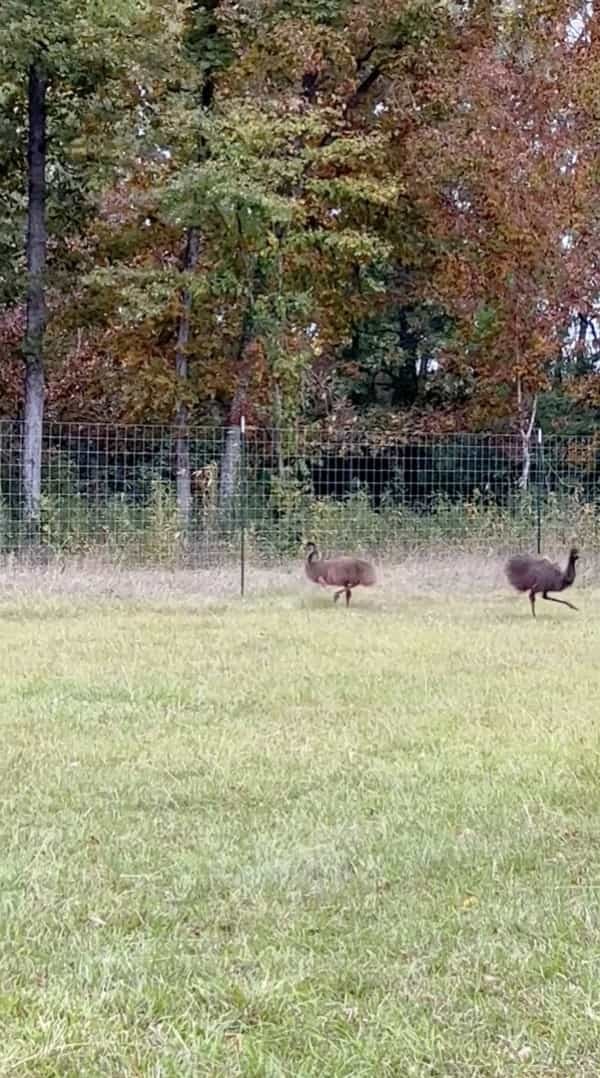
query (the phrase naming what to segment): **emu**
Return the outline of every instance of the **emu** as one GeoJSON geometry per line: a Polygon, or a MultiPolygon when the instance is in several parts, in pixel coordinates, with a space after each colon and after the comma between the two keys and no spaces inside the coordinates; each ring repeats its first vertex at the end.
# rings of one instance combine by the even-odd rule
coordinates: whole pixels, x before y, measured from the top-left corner
{"type": "Polygon", "coordinates": [[[376,579],[374,568],[369,562],[355,557],[339,557],[331,559],[321,559],[315,543],[307,543],[306,549],[307,555],[305,563],[305,571],[308,578],[322,587],[337,586],[339,590],[334,593],[333,599],[336,603],[341,594],[345,593],[347,607],[350,603],[352,589],[357,586],[372,586],[376,579]]]}
{"type": "Polygon", "coordinates": [[[525,555],[517,555],[509,560],[506,567],[506,574],[511,585],[517,590],[523,592],[528,591],[533,616],[535,617],[535,596],[541,593],[543,599],[565,605],[574,610],[578,610],[573,604],[565,600],[555,598],[547,592],[560,592],[571,586],[575,580],[576,570],[576,563],[579,557],[578,550],[574,547],[570,550],[567,565],[564,571],[557,565],[552,563],[546,559],[536,558],[525,555]]]}

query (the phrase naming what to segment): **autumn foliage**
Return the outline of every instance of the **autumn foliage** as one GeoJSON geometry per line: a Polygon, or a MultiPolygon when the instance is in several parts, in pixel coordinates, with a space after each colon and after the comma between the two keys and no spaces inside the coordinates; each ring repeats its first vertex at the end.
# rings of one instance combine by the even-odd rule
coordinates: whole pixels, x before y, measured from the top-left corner
{"type": "MultiPolygon", "coordinates": [[[[593,423],[600,400],[595,364],[599,269],[596,202],[600,56],[598,16],[588,4],[530,0],[518,6],[387,0],[234,4],[224,0],[199,0],[170,10],[158,3],[148,26],[148,54],[130,79],[123,78],[113,129],[107,128],[100,98],[80,124],[57,95],[52,129],[64,136],[48,184],[62,184],[61,210],[50,214],[47,349],[48,415],[66,420],[170,421],[183,401],[192,422],[230,422],[242,407],[257,425],[288,421],[353,423],[398,430],[519,429],[533,410],[558,393],[564,416],[584,405],[593,423]],[[186,380],[176,377],[176,353],[185,296],[189,309],[186,380]],[[192,268],[182,262],[188,230],[198,230],[198,256],[192,268]],[[85,149],[103,131],[103,162],[95,170],[85,149]]],[[[0,220],[0,388],[3,416],[20,410],[24,272],[19,247],[26,179],[19,144],[6,136],[1,186],[13,213],[0,220]]],[[[6,95],[0,101],[0,126],[20,106],[22,88],[7,66],[6,95]]]]}

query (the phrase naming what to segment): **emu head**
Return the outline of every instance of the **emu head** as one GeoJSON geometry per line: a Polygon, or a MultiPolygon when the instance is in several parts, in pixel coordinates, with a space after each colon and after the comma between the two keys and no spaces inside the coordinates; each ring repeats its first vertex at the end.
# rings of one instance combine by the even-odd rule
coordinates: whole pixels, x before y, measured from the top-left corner
{"type": "Polygon", "coordinates": [[[308,542],[305,547],[307,559],[309,562],[318,557],[318,550],[314,542],[308,542]]]}

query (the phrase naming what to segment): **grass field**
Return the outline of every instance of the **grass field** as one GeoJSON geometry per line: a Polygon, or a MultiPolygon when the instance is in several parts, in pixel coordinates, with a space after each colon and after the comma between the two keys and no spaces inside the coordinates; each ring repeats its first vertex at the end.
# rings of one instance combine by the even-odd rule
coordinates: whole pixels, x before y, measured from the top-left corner
{"type": "Polygon", "coordinates": [[[349,611],[291,575],[241,601],[165,579],[144,594],[141,575],[95,587],[68,576],[37,582],[11,576],[0,588],[1,813],[0,1075],[218,1076],[342,1078],[349,1076],[596,1076],[600,1073],[600,595],[582,586],[572,591],[581,613],[542,602],[536,624],[525,600],[457,575],[453,594],[434,572],[408,589],[405,581],[359,596],[349,611]]]}

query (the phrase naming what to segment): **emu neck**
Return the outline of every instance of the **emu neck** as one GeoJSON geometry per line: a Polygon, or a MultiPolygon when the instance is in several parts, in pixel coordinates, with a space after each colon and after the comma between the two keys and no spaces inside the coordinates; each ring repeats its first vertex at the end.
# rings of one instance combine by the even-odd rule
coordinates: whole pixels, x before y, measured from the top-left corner
{"type": "Polygon", "coordinates": [[[570,586],[574,582],[576,574],[576,562],[572,555],[570,556],[564,576],[564,587],[570,586]]]}
{"type": "Polygon", "coordinates": [[[316,551],[313,550],[306,558],[306,572],[309,578],[313,580],[318,580],[320,575],[320,560],[316,551]]]}

